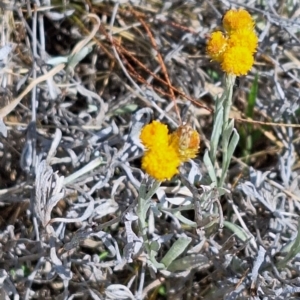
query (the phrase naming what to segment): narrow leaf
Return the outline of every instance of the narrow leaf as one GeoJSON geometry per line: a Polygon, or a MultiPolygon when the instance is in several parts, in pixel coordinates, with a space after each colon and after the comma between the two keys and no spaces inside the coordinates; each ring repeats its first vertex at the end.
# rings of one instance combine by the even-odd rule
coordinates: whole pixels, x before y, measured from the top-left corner
{"type": "Polygon", "coordinates": [[[180,212],[176,212],[174,215],[176,218],[184,224],[185,224],[191,227],[196,228],[197,226],[196,222],[194,222],[183,216],[180,212]]]}
{"type": "Polygon", "coordinates": [[[239,139],[239,135],[236,129],[233,129],[233,134],[228,147],[227,157],[229,161],[230,161],[232,157],[238,143],[239,139]]]}
{"type": "Polygon", "coordinates": [[[166,268],[180,255],[184,252],[187,246],[188,246],[192,239],[188,237],[182,237],[177,240],[174,243],[166,254],[161,261],[165,266],[166,268]]]}
{"type": "Polygon", "coordinates": [[[207,150],[206,151],[204,155],[203,161],[208,171],[209,176],[212,181],[213,182],[217,183],[217,179],[214,167],[212,163],[207,150]]]}
{"type": "Polygon", "coordinates": [[[210,146],[211,147],[210,152],[210,157],[215,158],[216,156],[217,148],[219,143],[220,137],[222,131],[223,121],[223,108],[220,108],[217,114],[216,119],[214,122],[213,133],[212,131],[210,146]]]}
{"type": "Polygon", "coordinates": [[[234,152],[239,140],[239,136],[236,130],[237,129],[233,129],[233,134],[227,149],[227,154],[225,158],[224,156],[225,162],[225,164],[222,170],[222,178],[225,178],[227,171],[229,167],[230,162],[234,152]]]}
{"type": "Polygon", "coordinates": [[[91,42],[84,47],[78,52],[77,53],[70,56],[68,60],[68,64],[71,68],[75,68],[75,66],[91,52],[93,48],[94,42],[91,42]]]}
{"type": "Polygon", "coordinates": [[[197,268],[198,270],[202,266],[204,267],[209,265],[209,261],[207,257],[201,254],[193,254],[195,255],[191,255],[183,257],[173,261],[168,268],[168,270],[172,272],[189,270],[197,268]]]}
{"type": "Polygon", "coordinates": [[[244,242],[248,240],[249,238],[244,230],[244,229],[237,225],[227,221],[224,221],[224,227],[228,228],[231,231],[242,241],[244,242]]]}

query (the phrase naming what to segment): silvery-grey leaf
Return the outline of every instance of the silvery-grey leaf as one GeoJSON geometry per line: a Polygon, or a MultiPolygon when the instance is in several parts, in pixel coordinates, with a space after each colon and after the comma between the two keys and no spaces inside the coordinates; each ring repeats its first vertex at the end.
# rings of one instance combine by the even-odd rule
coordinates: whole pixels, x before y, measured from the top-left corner
{"type": "MultiPolygon", "coordinates": [[[[135,177],[132,172],[132,169],[126,164],[122,162],[119,162],[114,165],[117,166],[118,166],[122,168],[125,172],[127,176],[130,181],[135,187],[135,188],[139,189],[140,185],[140,183],[135,177]]],[[[141,169],[139,172],[142,173],[141,169]]],[[[123,159],[123,158],[124,157],[120,158],[123,159]]]]}
{"type": "Polygon", "coordinates": [[[103,157],[97,157],[86,165],[77,171],[70,175],[64,179],[64,185],[67,185],[71,183],[83,175],[93,170],[100,165],[105,163],[104,162],[103,157]]]}
{"type": "Polygon", "coordinates": [[[93,200],[91,201],[90,201],[86,209],[82,215],[80,216],[82,217],[74,218],[55,218],[51,220],[51,223],[58,222],[70,223],[81,222],[86,220],[92,215],[94,208],[94,200],[93,200]]]}
{"type": "Polygon", "coordinates": [[[251,275],[252,285],[255,285],[256,283],[257,278],[259,274],[258,273],[259,269],[264,261],[265,259],[266,250],[261,246],[259,246],[258,252],[253,266],[251,275]]]}
{"type": "Polygon", "coordinates": [[[164,264],[166,268],[183,252],[192,240],[190,237],[179,237],[173,244],[171,247],[162,259],[161,262],[162,263],[164,264]]]}
{"type": "Polygon", "coordinates": [[[126,286],[118,284],[111,284],[106,288],[105,292],[107,299],[116,300],[116,299],[121,300],[125,300],[130,299],[135,300],[135,298],[131,292],[126,286]]]}
{"type": "Polygon", "coordinates": [[[55,236],[56,236],[61,239],[63,240],[65,235],[66,228],[66,224],[62,223],[60,224],[59,224],[57,228],[55,230],[55,236]]]}
{"type": "Polygon", "coordinates": [[[114,214],[119,208],[119,206],[116,201],[112,200],[114,199],[108,198],[110,199],[105,199],[102,201],[100,201],[100,204],[95,207],[92,215],[95,220],[100,219],[110,214],[114,214]]]}
{"type": "Polygon", "coordinates": [[[93,50],[94,42],[91,42],[85,46],[78,52],[76,54],[72,55],[68,58],[68,64],[72,69],[75,68],[78,63],[83,59],[93,50]]]}
{"type": "Polygon", "coordinates": [[[80,230],[75,233],[70,242],[65,244],[64,247],[65,250],[68,251],[72,249],[77,247],[79,244],[81,242],[90,236],[88,235],[93,231],[90,229],[86,229],[88,230],[80,230]]]}
{"type": "Polygon", "coordinates": [[[133,115],[131,123],[131,128],[129,136],[129,139],[136,145],[143,147],[139,139],[140,132],[143,126],[145,126],[145,124],[149,123],[150,119],[150,115],[154,112],[149,108],[142,108],[133,115]]]}
{"type": "Polygon", "coordinates": [[[126,176],[121,176],[114,182],[111,193],[111,194],[113,198],[117,190],[120,185],[126,178],[126,176]]]}
{"type": "Polygon", "coordinates": [[[107,126],[109,127],[104,128],[97,132],[92,136],[90,140],[92,144],[94,144],[99,140],[103,140],[108,137],[113,133],[113,127],[111,126],[107,126]]]}
{"type": "Polygon", "coordinates": [[[193,228],[196,228],[197,227],[197,223],[185,217],[179,212],[175,212],[174,214],[173,212],[173,216],[178,219],[181,223],[185,224],[193,228]]]}
{"type": "Polygon", "coordinates": [[[127,243],[124,248],[124,255],[125,259],[129,262],[132,262],[132,257],[138,253],[139,253],[140,250],[143,244],[143,239],[138,237],[132,230],[131,225],[132,222],[130,221],[125,221],[125,226],[127,241],[127,243]]]}
{"type": "Polygon", "coordinates": [[[72,273],[69,268],[65,267],[62,263],[62,262],[58,257],[56,253],[55,243],[55,239],[56,238],[52,237],[50,239],[50,247],[51,245],[50,251],[50,255],[51,261],[53,264],[53,271],[57,273],[63,280],[68,280],[72,279],[72,273]]]}
{"type": "Polygon", "coordinates": [[[46,63],[49,65],[55,66],[60,64],[63,63],[67,63],[68,61],[68,57],[66,56],[58,56],[60,57],[55,57],[48,60],[47,61],[46,63]]]}
{"type": "Polygon", "coordinates": [[[125,215],[125,219],[129,221],[136,221],[138,218],[136,214],[135,214],[131,211],[127,212],[125,215]]]}
{"type": "Polygon", "coordinates": [[[37,138],[36,127],[36,122],[33,121],[28,124],[26,135],[26,141],[23,147],[20,162],[21,167],[24,171],[28,173],[31,171],[33,162],[33,158],[35,151],[35,143],[37,138]]]}
{"type": "Polygon", "coordinates": [[[69,148],[67,149],[66,150],[70,156],[71,157],[72,165],[75,168],[79,166],[79,160],[74,150],[69,148]]]}
{"type": "Polygon", "coordinates": [[[188,179],[191,184],[193,184],[200,181],[202,177],[202,175],[200,171],[199,165],[192,160],[189,161],[191,168],[188,175],[188,179]]]}
{"type": "Polygon", "coordinates": [[[158,243],[162,244],[166,243],[170,241],[174,235],[175,234],[167,234],[165,235],[156,237],[155,239],[158,243]]]}
{"type": "Polygon", "coordinates": [[[46,158],[47,163],[51,164],[51,159],[55,156],[57,148],[58,147],[62,137],[62,133],[60,129],[58,128],[57,127],[54,136],[54,138],[51,144],[51,147],[48,152],[47,159],[46,158]]]}
{"type": "Polygon", "coordinates": [[[166,200],[170,203],[174,205],[190,205],[192,202],[192,197],[165,197],[166,200]]]}
{"type": "MultiPolygon", "coordinates": [[[[223,121],[223,107],[222,107],[216,111],[217,113],[217,115],[215,117],[212,135],[211,138],[211,142],[210,144],[211,148],[209,152],[211,153],[210,157],[216,157],[217,148],[219,143],[220,137],[222,131],[223,121]]],[[[214,165],[214,162],[213,163],[214,165]]]]}
{"type": "Polygon", "coordinates": [[[32,141],[28,140],[27,140],[24,145],[22,152],[20,161],[20,165],[23,171],[24,171],[27,173],[29,173],[30,172],[33,161],[32,156],[33,158],[33,146],[32,141]]]}
{"type": "Polygon", "coordinates": [[[31,72],[27,72],[29,73],[25,74],[25,76],[21,77],[21,78],[17,83],[16,87],[16,91],[19,91],[21,88],[25,83],[31,75],[31,72]]]}
{"type": "Polygon", "coordinates": [[[55,272],[56,272],[59,277],[63,280],[71,280],[72,278],[72,274],[71,270],[67,268],[62,265],[54,265],[53,267],[55,272]]]}
{"type": "Polygon", "coordinates": [[[62,265],[62,264],[61,260],[57,257],[55,245],[55,241],[54,237],[50,237],[50,246],[51,246],[50,250],[50,254],[51,262],[56,265],[62,265]]]}
{"type": "Polygon", "coordinates": [[[103,108],[103,113],[106,113],[107,111],[107,104],[104,103],[102,98],[96,93],[90,90],[89,90],[82,85],[78,85],[80,84],[76,85],[77,92],[84,96],[88,98],[89,99],[93,99],[93,98],[97,100],[101,105],[102,110],[103,108]]]}
{"type": "Polygon", "coordinates": [[[20,297],[16,289],[15,285],[8,275],[8,274],[4,269],[0,269],[0,297],[2,297],[1,300],[3,299],[7,300],[11,299],[15,300],[19,300],[20,298],[20,297]],[[12,297],[13,294],[13,299],[12,297]]]}
{"type": "Polygon", "coordinates": [[[45,12],[45,14],[50,20],[54,21],[58,21],[62,19],[72,15],[73,14],[75,10],[73,9],[71,10],[66,10],[62,13],[51,11],[49,11],[45,12]]]}
{"type": "Polygon", "coordinates": [[[238,188],[242,190],[247,196],[257,200],[263,204],[266,208],[272,212],[274,212],[276,208],[273,208],[267,200],[267,199],[260,194],[255,187],[251,182],[246,182],[239,185],[238,184],[238,188]]]}
{"type": "Polygon", "coordinates": [[[106,103],[104,103],[103,99],[96,93],[86,88],[82,85],[77,84],[76,86],[78,93],[88,98],[89,99],[93,99],[97,100],[98,103],[100,103],[100,109],[97,116],[95,120],[94,120],[98,127],[98,130],[102,128],[102,124],[105,118],[106,114],[108,110],[108,104],[106,103]]]}
{"type": "Polygon", "coordinates": [[[47,164],[46,160],[42,160],[42,161],[38,158],[36,162],[36,167],[35,194],[34,205],[33,205],[36,215],[41,222],[44,227],[48,224],[51,219],[51,214],[52,210],[59,200],[64,197],[63,183],[64,177],[60,177],[55,173],[53,173],[53,169],[47,164]]]}
{"type": "Polygon", "coordinates": [[[167,208],[168,207],[168,203],[165,198],[166,196],[166,195],[165,191],[163,187],[159,187],[156,192],[156,195],[159,201],[159,202],[161,205],[162,206],[167,208]]]}
{"type": "Polygon", "coordinates": [[[173,261],[168,268],[168,270],[173,272],[190,270],[196,268],[200,268],[201,270],[201,266],[205,267],[209,267],[210,266],[208,258],[204,255],[200,254],[193,254],[195,255],[191,255],[183,257],[173,261]]]}
{"type": "Polygon", "coordinates": [[[5,61],[10,53],[13,47],[11,46],[13,45],[6,44],[6,45],[0,48],[0,60],[5,61]]]}
{"type": "Polygon", "coordinates": [[[271,172],[269,171],[264,172],[264,173],[258,170],[256,170],[252,167],[249,168],[250,172],[250,177],[251,181],[255,186],[256,187],[260,187],[262,183],[264,183],[268,175],[270,175],[271,172]]]}
{"type": "Polygon", "coordinates": [[[210,178],[213,183],[217,183],[217,178],[214,166],[213,165],[209,156],[209,153],[206,149],[203,159],[204,163],[208,171],[210,178]]]}
{"type": "Polygon", "coordinates": [[[4,287],[3,286],[3,284],[6,279],[8,275],[6,271],[4,269],[0,269],[0,288],[4,287]]]}
{"type": "MultiPolygon", "coordinates": [[[[116,249],[112,243],[117,244],[115,240],[110,234],[103,231],[102,231],[95,233],[91,233],[90,236],[95,236],[101,239],[109,251],[110,251],[111,255],[109,256],[114,257],[115,257],[118,249],[116,249]]],[[[119,258],[121,259],[120,255],[119,253],[119,258]]]]}
{"type": "MultiPolygon", "coordinates": [[[[61,96],[61,91],[60,89],[55,83],[53,79],[53,77],[51,77],[46,80],[48,88],[49,94],[51,100],[55,100],[57,99],[60,94],[61,96]]],[[[46,72],[45,70],[44,72],[46,72]]]]}
{"type": "Polygon", "coordinates": [[[5,124],[2,119],[1,117],[0,119],[0,132],[3,136],[4,137],[6,138],[7,136],[7,128],[5,124]]]}

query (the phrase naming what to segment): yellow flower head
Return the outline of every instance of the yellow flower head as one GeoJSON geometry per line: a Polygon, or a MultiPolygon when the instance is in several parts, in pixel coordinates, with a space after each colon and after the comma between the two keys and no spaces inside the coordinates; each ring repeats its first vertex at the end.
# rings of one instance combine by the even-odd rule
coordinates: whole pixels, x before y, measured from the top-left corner
{"type": "Polygon", "coordinates": [[[231,33],[228,40],[228,46],[231,47],[235,47],[237,46],[246,48],[252,53],[256,52],[257,45],[258,43],[258,39],[254,31],[249,29],[243,28],[245,29],[239,29],[231,33]]]}
{"type": "Polygon", "coordinates": [[[144,146],[149,149],[153,147],[154,146],[159,148],[159,147],[168,145],[168,139],[169,141],[168,134],[168,127],[164,124],[163,124],[158,121],[153,121],[153,122],[145,126],[142,130],[140,135],[140,139],[144,146]]]}
{"type": "Polygon", "coordinates": [[[145,171],[147,173],[157,180],[162,181],[166,180],[170,180],[175,174],[178,174],[178,168],[181,162],[179,158],[178,153],[174,147],[170,146],[165,147],[157,148],[156,147],[148,151],[146,151],[142,159],[142,167],[145,171]]]}
{"type": "Polygon", "coordinates": [[[227,44],[227,40],[223,33],[221,31],[217,31],[212,33],[209,40],[207,44],[206,50],[209,56],[214,60],[218,62],[221,62],[222,58],[222,56],[226,48],[227,44]]]}
{"type": "Polygon", "coordinates": [[[241,47],[237,46],[238,47],[232,47],[230,48],[224,53],[223,58],[221,65],[223,71],[229,74],[233,74],[237,76],[246,75],[250,70],[251,69],[254,62],[253,54],[249,51],[249,49],[245,47],[241,47]]]}
{"type": "Polygon", "coordinates": [[[243,9],[238,9],[240,10],[230,10],[226,12],[223,18],[223,26],[225,30],[229,33],[236,30],[241,29],[246,29],[253,30],[255,25],[253,20],[251,16],[247,11],[243,9]]]}
{"type": "Polygon", "coordinates": [[[179,155],[181,162],[185,162],[192,158],[195,158],[197,154],[199,149],[200,139],[198,132],[192,129],[192,127],[188,125],[184,125],[182,126],[181,126],[174,132],[170,135],[170,144],[175,146],[173,147],[177,148],[179,155]]]}
{"type": "Polygon", "coordinates": [[[254,62],[253,54],[256,52],[258,40],[254,30],[254,22],[251,16],[247,11],[241,9],[239,10],[230,10],[224,15],[223,22],[223,26],[225,30],[225,34],[219,31],[212,34],[207,44],[207,53],[211,56],[212,60],[219,62],[223,71],[229,74],[238,76],[245,75],[251,69],[254,62]]]}
{"type": "Polygon", "coordinates": [[[157,121],[154,121],[146,126],[141,130],[140,138],[143,144],[146,148],[145,152],[142,158],[142,166],[143,170],[157,180],[161,181],[172,178],[176,174],[178,174],[178,168],[181,163],[195,157],[198,151],[200,139],[198,133],[189,126],[187,125],[180,126],[174,133],[168,135],[168,130],[167,126],[157,121]]]}

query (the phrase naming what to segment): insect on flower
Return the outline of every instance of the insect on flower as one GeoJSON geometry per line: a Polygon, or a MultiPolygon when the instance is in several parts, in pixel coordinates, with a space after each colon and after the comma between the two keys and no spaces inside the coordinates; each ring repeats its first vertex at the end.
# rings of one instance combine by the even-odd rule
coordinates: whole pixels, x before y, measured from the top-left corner
{"type": "Polygon", "coordinates": [[[186,123],[178,127],[176,131],[172,133],[170,137],[171,143],[177,143],[177,146],[178,152],[180,156],[181,161],[183,162],[187,161],[192,158],[195,158],[199,149],[200,139],[198,132],[192,128],[189,124],[186,123]]]}

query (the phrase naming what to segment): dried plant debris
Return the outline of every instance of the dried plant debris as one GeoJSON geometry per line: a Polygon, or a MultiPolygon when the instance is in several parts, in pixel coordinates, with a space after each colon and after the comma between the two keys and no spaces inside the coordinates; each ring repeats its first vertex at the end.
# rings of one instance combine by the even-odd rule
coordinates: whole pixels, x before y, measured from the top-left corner
{"type": "Polygon", "coordinates": [[[0,1],[0,299],[225,299],[230,300],[255,299],[300,299],[300,243],[299,134],[300,56],[299,52],[300,34],[299,5],[297,1],[177,1],[79,1],[0,1]],[[213,130],[213,124],[220,121],[222,114],[214,118],[215,99],[224,92],[223,75],[219,65],[211,60],[206,51],[207,42],[212,32],[221,32],[222,17],[228,9],[246,9],[252,16],[258,41],[253,66],[248,75],[240,77],[233,90],[233,107],[229,117],[235,119],[236,130],[228,121],[227,143],[239,134],[236,150],[227,162],[225,174],[221,174],[222,154],[222,148],[209,142],[214,138],[222,138],[219,131],[213,130]],[[168,180],[156,181],[141,169],[145,147],[139,138],[142,127],[157,119],[172,134],[185,123],[200,134],[201,145],[194,159],[184,160],[168,180]],[[222,177],[222,186],[211,185],[211,177],[222,177]],[[205,154],[209,146],[214,162],[205,154]]]}

